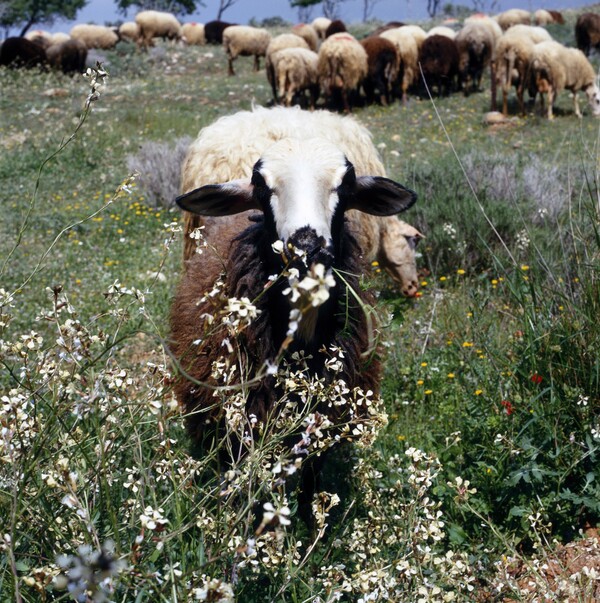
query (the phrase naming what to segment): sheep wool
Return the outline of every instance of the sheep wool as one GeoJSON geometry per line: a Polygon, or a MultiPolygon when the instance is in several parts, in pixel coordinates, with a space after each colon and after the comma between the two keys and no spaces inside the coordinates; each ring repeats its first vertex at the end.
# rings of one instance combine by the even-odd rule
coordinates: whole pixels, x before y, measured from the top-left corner
{"type": "Polygon", "coordinates": [[[314,109],[318,97],[319,89],[317,69],[318,61],[318,54],[311,50],[300,48],[287,48],[279,51],[272,56],[274,70],[278,88],[278,96],[285,106],[291,106],[294,95],[308,90],[310,94],[310,107],[314,109]]]}
{"type": "Polygon", "coordinates": [[[249,26],[235,25],[226,28],[223,33],[223,46],[228,57],[228,67],[229,75],[234,75],[233,62],[238,56],[254,56],[254,70],[258,71],[260,67],[260,57],[266,55],[267,48],[271,40],[271,35],[265,28],[257,28],[249,26]]]}
{"type": "Polygon", "coordinates": [[[267,78],[272,90],[274,103],[278,103],[277,87],[277,83],[274,70],[273,59],[274,54],[281,50],[288,48],[298,48],[309,49],[307,42],[302,38],[292,33],[284,33],[272,38],[267,47],[265,58],[265,67],[267,78]]]}
{"type": "Polygon", "coordinates": [[[70,32],[71,37],[79,40],[85,45],[87,49],[110,49],[114,47],[119,40],[118,34],[112,29],[105,26],[89,24],[78,24],[73,27],[70,32]]]}
{"type": "Polygon", "coordinates": [[[180,40],[182,37],[182,28],[180,23],[172,13],[153,10],[146,10],[140,12],[136,15],[135,20],[140,29],[139,44],[144,47],[152,46],[154,38],[160,38],[172,40],[180,40]]]}
{"type": "Polygon", "coordinates": [[[331,100],[336,94],[340,92],[343,107],[346,112],[350,112],[350,102],[349,95],[357,90],[368,73],[368,61],[366,52],[362,46],[354,37],[347,33],[338,33],[330,36],[323,42],[319,50],[318,73],[320,84],[325,96],[331,100]]]}
{"type": "Polygon", "coordinates": [[[407,26],[397,28],[384,31],[381,35],[381,37],[390,41],[394,44],[398,53],[399,61],[399,75],[402,98],[402,102],[405,103],[407,99],[407,90],[416,80],[418,73],[418,65],[419,49],[415,37],[411,31],[406,29],[407,26]]]}
{"type": "Polygon", "coordinates": [[[182,31],[183,37],[188,45],[195,45],[202,46],[206,44],[205,29],[204,24],[193,22],[189,22],[182,25],[182,31]]]}
{"type": "Polygon", "coordinates": [[[119,37],[123,40],[132,42],[137,43],[140,36],[140,30],[139,26],[136,22],[132,21],[128,21],[121,24],[118,31],[119,37]]]}
{"type": "Polygon", "coordinates": [[[519,24],[525,24],[529,25],[531,22],[531,14],[529,11],[521,9],[510,9],[495,16],[494,18],[503,30],[507,30],[514,25],[519,24]]]}
{"type": "Polygon", "coordinates": [[[300,37],[305,40],[308,45],[310,50],[317,51],[319,40],[318,36],[316,31],[312,25],[308,24],[301,23],[296,25],[292,29],[292,33],[300,37]]]}
{"type": "Polygon", "coordinates": [[[318,17],[313,20],[311,24],[315,30],[318,36],[321,41],[325,39],[327,29],[331,23],[331,20],[325,17],[318,17]]]}

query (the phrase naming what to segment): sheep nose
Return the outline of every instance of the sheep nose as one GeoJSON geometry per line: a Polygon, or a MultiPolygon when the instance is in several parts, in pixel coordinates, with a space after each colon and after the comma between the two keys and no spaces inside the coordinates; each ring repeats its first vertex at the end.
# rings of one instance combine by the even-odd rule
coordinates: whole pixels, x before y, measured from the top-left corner
{"type": "Polygon", "coordinates": [[[418,284],[416,281],[412,281],[411,283],[406,286],[402,289],[402,294],[407,297],[415,297],[418,291],[418,284]]]}
{"type": "Polygon", "coordinates": [[[327,268],[332,267],[334,257],[331,248],[328,247],[325,238],[317,234],[314,229],[307,227],[303,227],[292,234],[288,239],[285,246],[288,259],[293,260],[297,255],[297,250],[303,251],[307,267],[317,263],[323,264],[327,268]]]}

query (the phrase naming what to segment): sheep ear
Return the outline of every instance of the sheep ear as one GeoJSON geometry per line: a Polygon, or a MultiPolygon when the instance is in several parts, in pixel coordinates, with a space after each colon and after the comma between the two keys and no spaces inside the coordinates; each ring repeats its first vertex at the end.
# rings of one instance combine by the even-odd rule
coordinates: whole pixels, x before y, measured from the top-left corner
{"type": "Polygon", "coordinates": [[[352,200],[349,204],[347,209],[354,209],[377,216],[390,216],[404,211],[411,207],[417,200],[417,196],[415,192],[388,178],[376,176],[362,176],[356,178],[356,186],[352,200]]]}
{"type": "Polygon", "coordinates": [[[175,201],[182,209],[195,214],[206,216],[222,216],[231,215],[254,209],[260,209],[253,197],[253,187],[249,179],[232,180],[224,184],[206,185],[177,197],[175,201]]]}

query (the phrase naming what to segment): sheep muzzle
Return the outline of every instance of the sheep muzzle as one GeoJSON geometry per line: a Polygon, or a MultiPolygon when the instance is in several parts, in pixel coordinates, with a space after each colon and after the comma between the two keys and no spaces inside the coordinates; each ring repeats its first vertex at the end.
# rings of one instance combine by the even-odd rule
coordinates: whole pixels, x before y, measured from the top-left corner
{"type": "Polygon", "coordinates": [[[297,268],[301,274],[306,272],[309,267],[319,263],[323,265],[327,269],[332,267],[334,262],[334,257],[332,248],[328,245],[324,237],[317,235],[314,229],[307,227],[303,227],[298,230],[289,237],[285,246],[285,253],[287,258],[291,265],[297,268]]]}

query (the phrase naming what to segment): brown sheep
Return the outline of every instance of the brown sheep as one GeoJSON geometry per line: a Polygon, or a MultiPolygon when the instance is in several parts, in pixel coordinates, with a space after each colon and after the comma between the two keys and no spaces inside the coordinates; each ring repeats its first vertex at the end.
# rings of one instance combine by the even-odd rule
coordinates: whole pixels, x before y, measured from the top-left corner
{"type": "Polygon", "coordinates": [[[453,40],[446,36],[437,34],[427,37],[422,46],[419,53],[419,59],[422,75],[424,82],[431,92],[436,85],[439,97],[443,94],[448,95],[455,86],[456,80],[458,75],[459,57],[457,43],[453,40]]]}
{"type": "Polygon", "coordinates": [[[375,90],[379,91],[379,99],[381,104],[385,106],[392,102],[392,94],[394,83],[397,78],[399,66],[399,60],[397,51],[395,45],[390,41],[384,38],[372,36],[361,40],[361,43],[367,54],[368,64],[368,72],[367,76],[363,81],[363,86],[367,100],[370,104],[374,100],[375,90]]]}
{"type": "Polygon", "coordinates": [[[8,37],[2,44],[0,48],[0,65],[3,66],[31,68],[38,67],[43,67],[47,60],[45,50],[39,45],[23,37],[8,37]]]}
{"type": "Polygon", "coordinates": [[[61,43],[51,45],[46,51],[48,62],[54,67],[61,70],[66,74],[84,73],[88,51],[86,45],[78,39],[70,39],[61,43]]]}
{"type": "Polygon", "coordinates": [[[593,47],[598,50],[600,47],[600,15],[593,13],[583,13],[577,19],[575,27],[575,35],[577,46],[588,57],[593,47]]]}
{"type": "Polygon", "coordinates": [[[343,21],[337,19],[332,21],[327,28],[325,34],[325,39],[335,34],[340,33],[347,32],[347,29],[343,21]]]}

